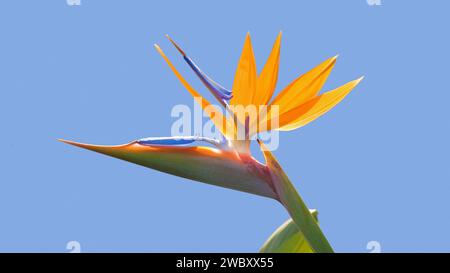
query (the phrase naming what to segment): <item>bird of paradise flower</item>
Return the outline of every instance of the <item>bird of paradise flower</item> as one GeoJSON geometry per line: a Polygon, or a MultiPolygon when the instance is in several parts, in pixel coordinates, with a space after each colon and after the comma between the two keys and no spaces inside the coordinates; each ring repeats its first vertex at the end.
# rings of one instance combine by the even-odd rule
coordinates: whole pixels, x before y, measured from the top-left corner
{"type": "Polygon", "coordinates": [[[328,59],[293,81],[286,87],[271,101],[277,82],[281,41],[281,31],[274,44],[268,59],[258,76],[250,37],[248,33],[236,71],[232,89],[228,90],[207,76],[181,48],[171,38],[167,36],[200,80],[224,108],[231,112],[231,118],[218,112],[206,110],[212,106],[210,102],[204,98],[184,79],[159,46],[155,44],[155,48],[164,59],[180,82],[208,114],[215,125],[224,137],[221,141],[200,136],[182,137],[145,138],[122,145],[110,146],[85,144],[66,140],[60,140],[66,143],[114,157],[157,170],[178,176],[210,184],[271,198],[280,202],[286,209],[291,217],[272,234],[259,251],[264,252],[333,252],[332,247],[319,227],[317,219],[317,211],[309,210],[272,153],[257,137],[258,133],[269,130],[290,131],[303,126],[324,114],[337,104],[360,82],[362,78],[349,82],[331,91],[319,94],[321,89],[334,66],[337,56],[328,59]],[[248,115],[238,115],[233,106],[263,105],[268,107],[268,113],[257,112],[256,117],[249,119],[248,115]],[[256,138],[266,162],[262,164],[251,155],[249,147],[251,141],[256,138]],[[237,139],[236,124],[241,125],[247,130],[244,139],[237,139]],[[250,124],[256,124],[256,130],[249,131],[250,124]],[[277,119],[276,126],[270,125],[273,118],[277,119]],[[214,144],[208,146],[195,144],[202,143],[214,144]],[[277,109],[275,117],[272,112],[277,109]],[[268,126],[259,126],[263,123],[268,126]]]}

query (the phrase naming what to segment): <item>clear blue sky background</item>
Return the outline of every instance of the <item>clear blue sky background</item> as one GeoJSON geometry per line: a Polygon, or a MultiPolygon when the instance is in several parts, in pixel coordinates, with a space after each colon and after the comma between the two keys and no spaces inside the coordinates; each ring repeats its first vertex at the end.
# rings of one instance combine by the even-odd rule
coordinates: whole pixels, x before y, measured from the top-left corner
{"type": "Polygon", "coordinates": [[[288,218],[282,207],[272,200],[185,180],[57,142],[57,137],[92,143],[121,144],[141,137],[169,135],[172,122],[170,111],[175,104],[192,105],[192,99],[175,79],[152,45],[159,42],[194,86],[207,93],[164,38],[167,32],[178,40],[202,68],[230,88],[246,32],[250,30],[259,68],[264,63],[279,30],[283,30],[283,39],[278,90],[302,73],[329,57],[341,54],[325,89],[330,89],[363,75],[366,79],[343,102],[325,116],[300,130],[282,133],[280,147],[275,153],[309,206],[320,211],[321,226],[337,252],[366,252],[367,241],[378,240],[384,252],[411,251],[450,251],[449,107],[450,93],[448,86],[449,41],[448,34],[450,1],[402,1],[382,0],[382,6],[370,6],[364,1],[143,1],[82,0],[82,6],[68,6],[65,1],[3,1],[0,10],[1,169],[0,174],[0,251],[43,251],[64,252],[68,241],[79,240],[83,251],[206,252],[255,252],[277,227],[288,218]]]}

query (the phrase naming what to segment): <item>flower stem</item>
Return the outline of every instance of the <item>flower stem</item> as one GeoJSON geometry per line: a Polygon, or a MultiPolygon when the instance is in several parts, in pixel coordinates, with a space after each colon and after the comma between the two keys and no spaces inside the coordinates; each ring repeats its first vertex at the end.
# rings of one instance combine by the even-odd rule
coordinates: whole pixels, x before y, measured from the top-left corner
{"type": "Polygon", "coordinates": [[[318,253],[330,253],[334,252],[330,244],[304,202],[295,188],[281,167],[276,159],[268,149],[267,150],[262,142],[258,141],[260,144],[266,160],[266,163],[270,173],[273,186],[275,189],[278,199],[287,210],[293,220],[297,225],[300,231],[313,250],[318,253]]]}
{"type": "Polygon", "coordinates": [[[287,210],[293,220],[298,226],[300,231],[304,236],[313,250],[318,253],[332,253],[333,249],[317,223],[314,219],[306,205],[284,172],[282,172],[282,176],[280,180],[280,185],[276,187],[280,197],[280,201],[287,210]]]}

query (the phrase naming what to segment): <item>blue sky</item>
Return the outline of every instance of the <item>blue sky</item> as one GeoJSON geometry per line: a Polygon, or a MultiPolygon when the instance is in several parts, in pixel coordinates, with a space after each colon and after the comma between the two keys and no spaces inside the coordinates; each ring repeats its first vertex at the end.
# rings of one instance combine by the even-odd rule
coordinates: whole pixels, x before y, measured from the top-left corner
{"type": "Polygon", "coordinates": [[[309,206],[318,209],[322,229],[338,252],[366,252],[367,241],[378,241],[383,252],[450,251],[449,191],[450,91],[447,86],[449,55],[448,24],[449,1],[402,1],[382,0],[382,6],[369,6],[365,0],[343,1],[123,1],[81,0],[81,6],[68,6],[65,0],[43,1],[4,1],[0,10],[0,45],[1,139],[2,147],[0,182],[0,251],[37,251],[66,252],[67,241],[79,241],[83,251],[202,252],[255,252],[265,240],[288,216],[278,203],[263,198],[182,179],[59,143],[56,139],[63,138],[92,143],[117,144],[148,136],[168,136],[174,119],[169,114],[175,104],[192,105],[192,99],[176,80],[153,48],[153,43],[159,43],[192,84],[207,93],[163,36],[167,33],[176,38],[205,71],[227,87],[231,87],[234,73],[246,32],[250,31],[259,69],[264,63],[278,32],[283,31],[280,73],[277,91],[296,77],[327,58],[339,54],[339,59],[324,89],[328,90],[365,74],[365,79],[344,101],[326,115],[299,130],[281,133],[280,146],[275,154],[309,206]]]}

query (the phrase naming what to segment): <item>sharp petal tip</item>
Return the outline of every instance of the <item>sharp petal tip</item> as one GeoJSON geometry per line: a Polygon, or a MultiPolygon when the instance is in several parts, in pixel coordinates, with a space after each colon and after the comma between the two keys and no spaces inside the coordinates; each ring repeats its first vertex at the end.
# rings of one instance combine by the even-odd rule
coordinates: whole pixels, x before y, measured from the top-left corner
{"type": "Polygon", "coordinates": [[[92,146],[96,146],[94,145],[86,144],[82,143],[69,140],[62,139],[58,139],[58,141],[71,145],[83,148],[87,148],[92,146]]]}
{"type": "Polygon", "coordinates": [[[82,143],[63,139],[58,139],[58,141],[71,145],[81,148],[104,154],[109,155],[115,157],[123,151],[127,147],[136,143],[136,141],[120,145],[98,145],[82,143]]]}
{"type": "Polygon", "coordinates": [[[62,142],[64,143],[73,145],[75,142],[72,141],[59,138],[58,140],[57,138],[57,141],[62,142]]]}
{"type": "Polygon", "coordinates": [[[158,53],[164,57],[166,55],[164,53],[158,44],[154,44],[154,48],[158,51],[158,53]]]}
{"type": "Polygon", "coordinates": [[[335,64],[339,56],[339,54],[338,54],[334,56],[329,59],[330,62],[334,64],[334,62],[335,64]]]}
{"type": "Polygon", "coordinates": [[[186,56],[185,52],[181,49],[181,48],[170,36],[166,34],[166,38],[169,39],[169,40],[175,47],[183,56],[186,56]]]}

